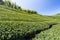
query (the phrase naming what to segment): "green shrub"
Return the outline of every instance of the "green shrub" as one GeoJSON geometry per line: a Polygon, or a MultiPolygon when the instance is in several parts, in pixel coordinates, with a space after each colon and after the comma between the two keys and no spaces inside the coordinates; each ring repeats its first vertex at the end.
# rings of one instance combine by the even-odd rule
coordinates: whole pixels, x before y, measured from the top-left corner
{"type": "Polygon", "coordinates": [[[35,33],[33,34],[35,34],[37,30],[45,30],[43,29],[48,28],[48,24],[41,22],[42,23],[37,22],[39,23],[31,22],[25,22],[13,21],[3,21],[1,22],[0,23],[0,39],[3,40],[15,40],[13,39],[17,40],[20,39],[21,40],[25,38],[26,39],[25,37],[29,37],[29,35],[32,36],[31,34],[35,33]]]}

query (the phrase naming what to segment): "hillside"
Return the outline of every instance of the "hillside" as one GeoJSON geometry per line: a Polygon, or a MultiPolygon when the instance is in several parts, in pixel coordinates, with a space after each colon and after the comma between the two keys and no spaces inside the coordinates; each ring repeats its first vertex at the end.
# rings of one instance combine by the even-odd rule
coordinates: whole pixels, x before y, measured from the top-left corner
{"type": "MultiPolygon", "coordinates": [[[[41,40],[44,40],[45,37],[48,37],[51,36],[50,34],[49,36],[43,36],[52,32],[53,33],[52,31],[54,30],[54,32],[58,31],[60,27],[59,27],[59,23],[60,21],[58,21],[60,19],[55,17],[55,16],[44,16],[37,13],[36,11],[32,11],[32,10],[24,10],[24,9],[22,9],[18,6],[18,8],[16,8],[16,6],[13,7],[12,6],[8,6],[4,4],[4,5],[0,5],[0,40],[40,40],[41,39],[41,40]],[[18,9],[19,7],[20,9],[18,9]],[[57,30],[55,31],[55,30],[57,30]],[[58,22],[57,21],[58,21],[58,22]],[[56,25],[56,26],[55,26],[56,25]],[[58,26],[58,27],[57,26],[58,26]],[[51,32],[50,32],[51,31],[51,32]],[[43,33],[43,34],[42,33],[43,33]],[[44,37],[44,38],[43,38],[44,37]]],[[[52,37],[54,39],[55,36],[52,37]]],[[[55,32],[54,34],[56,34],[55,32]]],[[[55,35],[58,36],[58,35],[55,35]]],[[[56,39],[57,40],[57,38],[56,39]]],[[[60,32],[59,33],[60,33],[60,32]]],[[[53,35],[53,34],[52,35],[53,35]]],[[[48,40],[48,39],[47,40],[48,40]]]]}

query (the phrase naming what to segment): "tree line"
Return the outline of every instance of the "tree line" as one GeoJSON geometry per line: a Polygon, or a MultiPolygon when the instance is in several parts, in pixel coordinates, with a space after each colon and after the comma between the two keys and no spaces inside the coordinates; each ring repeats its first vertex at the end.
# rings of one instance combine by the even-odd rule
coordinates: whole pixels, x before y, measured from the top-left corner
{"type": "Polygon", "coordinates": [[[33,14],[37,14],[37,12],[33,10],[25,10],[23,9],[15,3],[9,2],[11,1],[7,1],[3,3],[4,5],[14,9],[16,9],[26,13],[33,14]]]}

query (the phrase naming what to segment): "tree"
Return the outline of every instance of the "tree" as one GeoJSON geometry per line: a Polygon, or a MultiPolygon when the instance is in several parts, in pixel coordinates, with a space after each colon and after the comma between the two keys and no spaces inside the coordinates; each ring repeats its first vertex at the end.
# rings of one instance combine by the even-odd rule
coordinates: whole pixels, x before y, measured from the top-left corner
{"type": "Polygon", "coordinates": [[[5,2],[8,1],[10,0],[8,0],[1,0],[5,2]]]}
{"type": "Polygon", "coordinates": [[[0,4],[4,4],[3,0],[0,0],[0,4]]]}

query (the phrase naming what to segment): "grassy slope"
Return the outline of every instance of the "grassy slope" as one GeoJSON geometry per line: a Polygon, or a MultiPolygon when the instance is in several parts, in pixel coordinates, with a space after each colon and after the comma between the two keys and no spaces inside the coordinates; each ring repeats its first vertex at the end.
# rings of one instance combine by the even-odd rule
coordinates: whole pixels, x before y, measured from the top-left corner
{"type": "Polygon", "coordinates": [[[36,36],[36,37],[31,40],[60,40],[60,17],[59,19],[60,15],[60,14],[57,14],[52,17],[54,17],[58,20],[54,21],[59,24],[57,24],[52,26],[53,27],[49,29],[42,32],[37,35],[36,36]]]}
{"type": "Polygon", "coordinates": [[[60,40],[60,24],[56,25],[54,25],[51,29],[44,31],[37,35],[36,36],[33,40],[60,40]]]}
{"type": "Polygon", "coordinates": [[[57,19],[55,19],[55,17],[52,16],[43,16],[38,14],[31,14],[21,11],[18,10],[18,11],[14,9],[13,9],[4,6],[6,6],[0,5],[0,33],[1,35],[0,35],[0,39],[3,39],[4,40],[4,39],[11,39],[11,40],[15,38],[15,36],[17,36],[19,34],[19,36],[18,37],[16,37],[17,40],[18,40],[18,37],[19,37],[20,39],[23,40],[26,36],[28,37],[34,33],[35,34],[35,32],[37,32],[38,30],[44,30],[45,28],[49,28],[50,25],[54,24],[57,19]],[[7,37],[6,35],[8,35],[7,37]],[[14,36],[14,38],[12,36],[14,36]],[[13,34],[13,35],[12,35],[13,34]]]}

